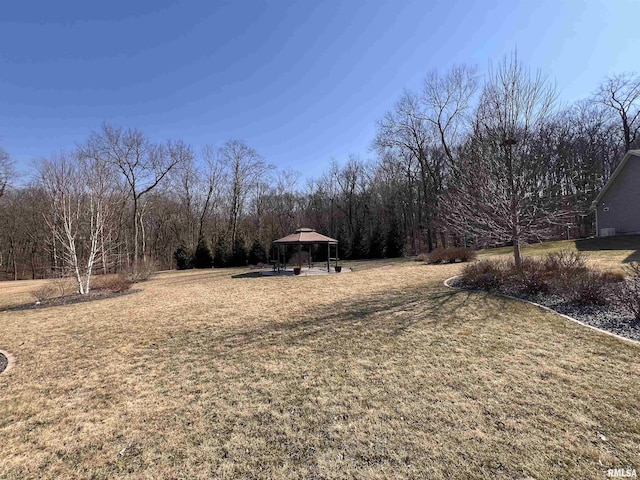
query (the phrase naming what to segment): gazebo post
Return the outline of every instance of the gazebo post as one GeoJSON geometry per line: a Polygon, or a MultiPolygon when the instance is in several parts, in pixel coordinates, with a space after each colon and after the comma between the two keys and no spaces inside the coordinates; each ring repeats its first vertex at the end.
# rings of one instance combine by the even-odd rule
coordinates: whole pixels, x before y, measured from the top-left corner
{"type": "Polygon", "coordinates": [[[327,255],[327,271],[329,274],[330,270],[330,248],[331,244],[329,241],[327,244],[328,248],[327,255]]]}

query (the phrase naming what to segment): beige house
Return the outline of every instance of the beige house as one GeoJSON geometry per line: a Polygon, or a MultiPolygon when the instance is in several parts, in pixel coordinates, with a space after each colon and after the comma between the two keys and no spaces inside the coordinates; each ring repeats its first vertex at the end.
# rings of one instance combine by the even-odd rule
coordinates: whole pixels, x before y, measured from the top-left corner
{"type": "Polygon", "coordinates": [[[620,234],[640,233],[640,150],[629,150],[606,184],[593,202],[592,207],[596,212],[596,236],[608,236],[620,234]]]}

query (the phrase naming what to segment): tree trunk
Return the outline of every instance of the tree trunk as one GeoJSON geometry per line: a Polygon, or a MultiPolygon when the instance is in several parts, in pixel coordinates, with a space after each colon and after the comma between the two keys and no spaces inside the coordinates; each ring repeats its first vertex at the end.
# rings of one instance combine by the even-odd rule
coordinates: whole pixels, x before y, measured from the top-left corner
{"type": "Polygon", "coordinates": [[[134,232],[134,248],[133,265],[133,269],[136,273],[138,269],[138,257],[139,253],[138,244],[139,235],[138,214],[138,199],[134,198],[133,214],[134,232]]]}

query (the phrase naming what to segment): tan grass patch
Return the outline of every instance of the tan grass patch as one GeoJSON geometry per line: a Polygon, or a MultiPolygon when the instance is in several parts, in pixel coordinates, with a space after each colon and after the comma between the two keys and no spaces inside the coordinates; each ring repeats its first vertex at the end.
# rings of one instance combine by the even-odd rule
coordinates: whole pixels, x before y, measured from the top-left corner
{"type": "Polygon", "coordinates": [[[442,281],[458,272],[461,266],[426,266],[410,263],[372,262],[345,276],[230,279],[239,271],[218,270],[163,273],[143,285],[139,294],[50,309],[0,313],[0,347],[14,352],[20,363],[0,379],[0,436],[3,440],[0,474],[5,478],[604,478],[607,469],[637,465],[640,430],[638,348],[597,333],[526,304],[481,293],[458,292],[442,286],[442,281]]]}

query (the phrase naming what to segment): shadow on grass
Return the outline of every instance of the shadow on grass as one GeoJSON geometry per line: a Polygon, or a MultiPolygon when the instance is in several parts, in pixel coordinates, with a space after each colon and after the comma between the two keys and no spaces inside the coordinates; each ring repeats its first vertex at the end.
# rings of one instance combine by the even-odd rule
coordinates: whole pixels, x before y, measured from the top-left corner
{"type": "Polygon", "coordinates": [[[361,299],[337,303],[311,312],[301,312],[297,318],[269,319],[256,327],[248,326],[223,330],[213,325],[196,330],[183,331],[172,338],[173,348],[184,348],[186,344],[218,351],[226,356],[257,348],[265,349],[301,345],[308,347],[319,346],[324,350],[333,348],[344,349],[346,345],[355,345],[369,338],[392,342],[406,334],[416,325],[428,323],[439,325],[460,320],[458,313],[471,300],[476,304],[486,303],[491,296],[482,293],[443,288],[424,288],[387,292],[361,299]]]}
{"type": "Polygon", "coordinates": [[[261,272],[262,271],[253,271],[249,272],[232,275],[231,276],[232,279],[253,278],[265,278],[264,274],[263,276],[261,272]]]}
{"type": "Polygon", "coordinates": [[[634,250],[634,252],[626,257],[623,261],[623,263],[628,263],[632,261],[640,261],[640,235],[619,235],[621,236],[605,237],[599,237],[577,240],[575,243],[577,250],[586,252],[599,251],[634,250]]]}

